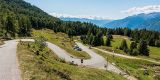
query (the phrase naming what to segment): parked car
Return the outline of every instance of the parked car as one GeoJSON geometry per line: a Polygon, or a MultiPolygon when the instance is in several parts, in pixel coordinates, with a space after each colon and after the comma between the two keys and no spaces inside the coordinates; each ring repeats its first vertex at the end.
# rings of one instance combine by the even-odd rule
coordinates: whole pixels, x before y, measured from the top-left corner
{"type": "Polygon", "coordinates": [[[74,50],[78,51],[82,51],[82,50],[78,45],[74,45],[73,49],[74,47],[74,50]]]}

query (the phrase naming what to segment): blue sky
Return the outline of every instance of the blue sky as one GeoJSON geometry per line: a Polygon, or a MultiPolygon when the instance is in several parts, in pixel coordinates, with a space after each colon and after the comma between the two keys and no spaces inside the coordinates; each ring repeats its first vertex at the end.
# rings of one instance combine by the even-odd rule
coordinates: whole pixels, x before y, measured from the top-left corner
{"type": "Polygon", "coordinates": [[[110,19],[118,19],[123,18],[127,16],[135,14],[135,13],[132,12],[136,12],[141,13],[143,9],[146,10],[148,10],[146,7],[150,9],[150,8],[154,7],[154,9],[156,8],[156,10],[153,10],[154,11],[160,11],[160,0],[24,0],[26,1],[34,5],[35,5],[40,8],[46,12],[50,14],[53,13],[64,15],[83,16],[96,16],[105,18],[110,19]]]}

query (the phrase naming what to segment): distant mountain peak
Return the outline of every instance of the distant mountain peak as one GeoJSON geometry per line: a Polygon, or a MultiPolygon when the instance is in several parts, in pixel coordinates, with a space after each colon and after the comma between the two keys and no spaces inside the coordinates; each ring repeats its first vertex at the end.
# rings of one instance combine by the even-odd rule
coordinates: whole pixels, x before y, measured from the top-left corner
{"type": "Polygon", "coordinates": [[[137,29],[135,28],[142,29],[146,29],[151,30],[160,31],[160,12],[155,12],[151,13],[143,13],[131,16],[129,16],[123,19],[117,20],[112,21],[104,25],[105,27],[110,28],[117,28],[121,27],[122,28],[127,27],[133,29],[137,29]]]}
{"type": "Polygon", "coordinates": [[[60,18],[73,18],[86,19],[99,20],[110,20],[107,18],[98,16],[86,15],[72,15],[68,14],[54,13],[50,13],[50,15],[60,18]]]}
{"type": "Polygon", "coordinates": [[[92,23],[101,27],[103,27],[103,25],[111,21],[112,20],[102,20],[94,18],[90,19],[91,18],[78,18],[72,17],[74,18],[68,17],[59,17],[61,20],[66,21],[76,21],[85,22],[92,23]]]}

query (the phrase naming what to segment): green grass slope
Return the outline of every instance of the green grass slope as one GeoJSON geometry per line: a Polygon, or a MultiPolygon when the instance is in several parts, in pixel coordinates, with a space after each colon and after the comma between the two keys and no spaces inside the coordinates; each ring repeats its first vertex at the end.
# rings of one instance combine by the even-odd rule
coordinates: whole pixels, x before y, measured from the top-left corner
{"type": "Polygon", "coordinates": [[[135,76],[136,77],[140,80],[159,80],[160,78],[160,65],[155,64],[147,61],[141,60],[128,59],[114,56],[113,58],[113,55],[111,55],[107,54],[100,51],[94,50],[96,52],[106,58],[106,60],[107,60],[112,63],[115,63],[116,65],[117,66],[131,75],[135,76]]]}

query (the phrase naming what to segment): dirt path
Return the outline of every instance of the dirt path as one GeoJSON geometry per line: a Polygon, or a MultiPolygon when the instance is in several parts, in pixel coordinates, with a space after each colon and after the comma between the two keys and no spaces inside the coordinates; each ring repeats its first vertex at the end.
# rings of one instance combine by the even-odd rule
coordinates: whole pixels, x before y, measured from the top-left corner
{"type": "Polygon", "coordinates": [[[93,49],[95,49],[108,54],[120,57],[131,59],[138,59],[148,61],[153,63],[160,64],[160,62],[154,61],[156,60],[151,60],[147,59],[139,58],[131,56],[129,56],[121,54],[111,52],[101,49],[93,47],[93,49]]]}

